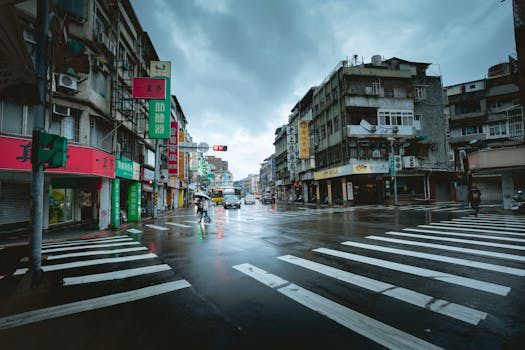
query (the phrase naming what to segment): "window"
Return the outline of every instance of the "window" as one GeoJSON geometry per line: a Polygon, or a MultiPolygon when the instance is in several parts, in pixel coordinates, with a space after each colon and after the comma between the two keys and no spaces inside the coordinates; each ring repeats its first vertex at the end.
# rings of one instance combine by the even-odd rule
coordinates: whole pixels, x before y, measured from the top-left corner
{"type": "Polygon", "coordinates": [[[334,128],[335,132],[339,131],[340,129],[340,117],[338,116],[337,115],[334,119],[334,128]]]}
{"type": "Polygon", "coordinates": [[[482,134],[483,133],[483,129],[482,126],[472,126],[470,127],[464,127],[460,130],[462,130],[462,135],[465,136],[471,135],[482,134]]]}
{"type": "Polygon", "coordinates": [[[22,134],[23,120],[23,106],[12,103],[6,102],[2,102],[1,118],[1,131],[7,133],[18,134],[22,134]]]}
{"type": "Polygon", "coordinates": [[[413,126],[414,122],[413,112],[406,110],[378,110],[378,125],[383,126],[395,125],[402,126],[400,125],[413,126]]]}
{"type": "Polygon", "coordinates": [[[415,100],[418,101],[426,99],[426,88],[424,87],[415,87],[415,100]]]}
{"type": "Polygon", "coordinates": [[[421,124],[422,116],[423,115],[415,115],[414,118],[414,122],[413,124],[416,129],[417,130],[421,130],[422,128],[421,124]]]}
{"type": "Polygon", "coordinates": [[[497,124],[489,125],[489,137],[493,138],[502,137],[506,137],[508,133],[507,132],[507,127],[506,123],[501,123],[497,124]]]}
{"type": "Polygon", "coordinates": [[[332,135],[334,130],[333,129],[333,124],[332,120],[331,120],[327,122],[327,133],[330,135],[332,135]]]}
{"type": "Polygon", "coordinates": [[[103,72],[92,70],[91,88],[95,91],[101,96],[105,98],[106,92],[106,77],[103,72]]]}
{"type": "Polygon", "coordinates": [[[320,139],[323,140],[326,138],[326,128],[323,124],[323,126],[321,126],[320,131],[320,139]]]}

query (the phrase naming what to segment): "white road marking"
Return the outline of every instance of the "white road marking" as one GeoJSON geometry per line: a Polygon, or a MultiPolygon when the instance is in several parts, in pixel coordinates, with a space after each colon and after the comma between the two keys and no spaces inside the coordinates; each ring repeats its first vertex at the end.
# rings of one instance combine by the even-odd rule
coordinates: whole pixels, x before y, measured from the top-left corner
{"type": "MultiPolygon", "coordinates": [[[[525,270],[523,269],[514,268],[500,265],[485,263],[469,260],[434,254],[425,253],[408,250],[379,246],[348,241],[341,243],[348,246],[352,246],[360,248],[374,250],[388,253],[397,254],[405,256],[409,256],[448,263],[465,266],[477,268],[492,271],[520,276],[525,276],[525,270]]],[[[374,239],[374,236],[369,236],[365,238],[374,239]]]]}
{"type": "Polygon", "coordinates": [[[170,222],[166,222],[165,224],[175,226],[188,228],[193,226],[190,225],[187,225],[183,224],[170,222]]]}
{"type": "Polygon", "coordinates": [[[497,240],[506,241],[518,242],[525,243],[525,239],[514,238],[502,237],[498,236],[484,235],[468,233],[463,233],[443,231],[429,230],[413,228],[405,228],[404,231],[406,231],[428,233],[451,236],[470,237],[489,239],[497,240]]]}
{"type": "Polygon", "coordinates": [[[489,242],[463,239],[444,237],[406,233],[393,231],[389,231],[385,234],[391,235],[408,237],[439,241],[453,242],[460,243],[493,247],[509,249],[518,250],[525,250],[525,246],[489,242]]]}
{"type": "MultiPolygon", "coordinates": [[[[499,220],[503,219],[507,221],[524,222],[525,222],[525,219],[515,216],[506,215],[488,214],[479,214],[478,218],[479,217],[485,219],[499,219],[499,220]]],[[[469,217],[473,217],[475,216],[471,216],[469,217]]]]}
{"type": "Polygon", "coordinates": [[[158,255],[151,253],[149,254],[136,255],[121,257],[113,258],[95,259],[68,263],[49,265],[45,265],[41,267],[44,272],[53,271],[67,269],[79,267],[91,266],[104,264],[115,263],[130,261],[142,260],[147,259],[156,258],[158,255]]]}
{"type": "Polygon", "coordinates": [[[144,226],[159,230],[169,230],[169,228],[164,227],[151,224],[147,224],[144,226]]]}
{"type": "Polygon", "coordinates": [[[466,228],[462,228],[443,226],[437,226],[433,224],[431,225],[418,225],[417,227],[436,229],[450,230],[461,231],[474,232],[493,233],[497,234],[510,235],[525,236],[525,234],[522,233],[510,232],[499,230],[492,230],[478,229],[466,228]]]}
{"type": "Polygon", "coordinates": [[[127,236],[113,236],[113,237],[94,239],[79,240],[69,241],[55,242],[45,243],[41,246],[44,248],[47,248],[63,246],[80,244],[99,243],[117,242],[120,241],[132,240],[133,239],[127,236]]]}
{"type": "Polygon", "coordinates": [[[485,224],[491,224],[496,225],[499,227],[503,226],[506,227],[525,227],[525,224],[510,223],[507,221],[503,220],[499,220],[497,221],[480,219],[478,220],[471,218],[452,218],[451,221],[443,221],[446,222],[467,223],[474,224],[478,223],[485,224]]]}
{"type": "Polygon", "coordinates": [[[146,250],[149,248],[143,247],[135,247],[133,248],[128,248],[108,250],[102,250],[83,252],[71,253],[55,255],[51,255],[47,256],[47,260],[53,260],[66,258],[77,257],[97,255],[116,254],[137,251],[146,250]]]}
{"type": "Polygon", "coordinates": [[[270,280],[275,286],[269,286],[284,295],[306,307],[323,315],[345,327],[373,341],[390,349],[404,350],[437,349],[441,348],[378,321],[332,301],[299,286],[291,283],[256,267],[249,264],[240,264],[232,267],[266,285],[270,280]],[[284,284],[285,286],[279,287],[284,284]]]}
{"type": "Polygon", "coordinates": [[[384,237],[374,236],[367,236],[366,238],[370,239],[379,240],[387,242],[398,243],[406,245],[418,246],[453,251],[470,254],[504,259],[520,261],[525,263],[525,257],[517,255],[502,253],[466,248],[436,244],[405,240],[384,237]]]}
{"type": "Polygon", "coordinates": [[[478,310],[456,304],[445,300],[437,299],[431,296],[390,284],[345,271],[290,255],[286,255],[277,258],[296,265],[328,276],[365,289],[389,296],[404,302],[466,322],[475,325],[486,318],[487,314],[478,310]]]}
{"type": "Polygon", "coordinates": [[[82,284],[86,283],[90,283],[127,278],[142,275],[160,272],[162,271],[171,270],[170,266],[166,264],[156,265],[137,268],[123,270],[119,270],[106,273],[95,274],[80,276],[71,277],[67,277],[63,278],[63,285],[65,286],[82,284]]]}
{"type": "Polygon", "coordinates": [[[185,280],[178,280],[170,282],[125,292],[80,301],[62,305],[45,308],[4,317],[0,318],[0,330],[8,329],[32,323],[50,319],[87,311],[89,311],[142,299],[174,291],[192,286],[185,280]]]}
{"type": "Polygon", "coordinates": [[[96,244],[86,245],[76,246],[78,245],[65,247],[58,248],[44,249],[42,250],[42,254],[52,253],[56,252],[72,250],[76,250],[87,249],[96,248],[113,247],[122,246],[137,245],[141,243],[133,241],[131,242],[112,243],[108,244],[96,244]]]}
{"type": "Polygon", "coordinates": [[[126,231],[131,233],[134,234],[142,233],[142,231],[137,229],[131,228],[133,229],[127,229],[126,231]]]}
{"type": "Polygon", "coordinates": [[[454,284],[495,294],[505,296],[510,292],[511,288],[509,287],[464,277],[446,273],[439,271],[421,268],[409,265],[397,263],[391,261],[378,259],[344,252],[325,248],[318,248],[313,250],[313,251],[350,260],[385,268],[432,279],[448,283],[454,284]]]}
{"type": "Polygon", "coordinates": [[[464,224],[455,222],[451,222],[443,221],[444,222],[439,222],[433,223],[433,225],[444,226],[456,227],[461,228],[465,227],[469,228],[474,226],[475,227],[483,229],[503,229],[507,231],[513,231],[524,232],[525,228],[520,228],[503,226],[501,223],[492,225],[488,225],[478,224],[474,225],[470,223],[464,224]]]}

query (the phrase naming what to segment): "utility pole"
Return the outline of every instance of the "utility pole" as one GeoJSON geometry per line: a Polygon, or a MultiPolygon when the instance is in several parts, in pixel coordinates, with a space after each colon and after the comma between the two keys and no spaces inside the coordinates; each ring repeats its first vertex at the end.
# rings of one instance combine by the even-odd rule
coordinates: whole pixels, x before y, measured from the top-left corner
{"type": "Polygon", "coordinates": [[[153,217],[155,220],[158,216],[158,191],[159,187],[158,185],[158,181],[160,177],[160,162],[161,158],[160,149],[160,140],[156,138],[155,145],[155,163],[154,170],[153,193],[153,217]]]}
{"type": "MultiPolygon", "coordinates": [[[[39,146],[36,141],[36,136],[39,131],[44,131],[45,127],[46,95],[47,62],[46,51],[49,24],[48,5],[48,0],[37,0],[37,27],[36,68],[35,70],[41,101],[39,105],[34,106],[33,113],[33,125],[32,152],[35,152],[39,146]]],[[[44,165],[39,161],[38,157],[32,157],[31,207],[31,223],[30,248],[30,266],[33,273],[33,285],[38,283],[42,273],[41,264],[42,237],[43,223],[43,205],[44,183],[44,165]]]]}
{"type": "Polygon", "coordinates": [[[398,206],[397,182],[397,172],[395,166],[395,152],[394,145],[395,139],[393,138],[389,138],[390,142],[391,152],[390,150],[391,156],[391,165],[392,169],[391,171],[391,175],[393,179],[394,195],[394,206],[398,206]]]}

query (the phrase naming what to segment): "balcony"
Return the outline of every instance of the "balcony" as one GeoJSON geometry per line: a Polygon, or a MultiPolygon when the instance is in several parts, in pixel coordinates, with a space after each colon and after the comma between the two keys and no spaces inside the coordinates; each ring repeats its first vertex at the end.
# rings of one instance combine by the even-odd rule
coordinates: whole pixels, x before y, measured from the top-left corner
{"type": "Polygon", "coordinates": [[[402,98],[386,97],[382,97],[378,95],[347,95],[345,98],[345,107],[365,107],[378,108],[389,109],[410,110],[414,110],[414,101],[410,98],[402,98]]]}

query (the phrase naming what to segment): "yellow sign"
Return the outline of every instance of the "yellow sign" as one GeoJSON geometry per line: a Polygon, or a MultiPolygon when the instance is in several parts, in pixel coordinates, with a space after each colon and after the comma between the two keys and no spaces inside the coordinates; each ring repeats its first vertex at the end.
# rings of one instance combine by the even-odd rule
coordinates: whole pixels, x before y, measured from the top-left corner
{"type": "Polygon", "coordinates": [[[308,121],[304,120],[300,120],[299,123],[299,158],[302,159],[307,159],[310,157],[309,154],[309,140],[308,121]]]}

